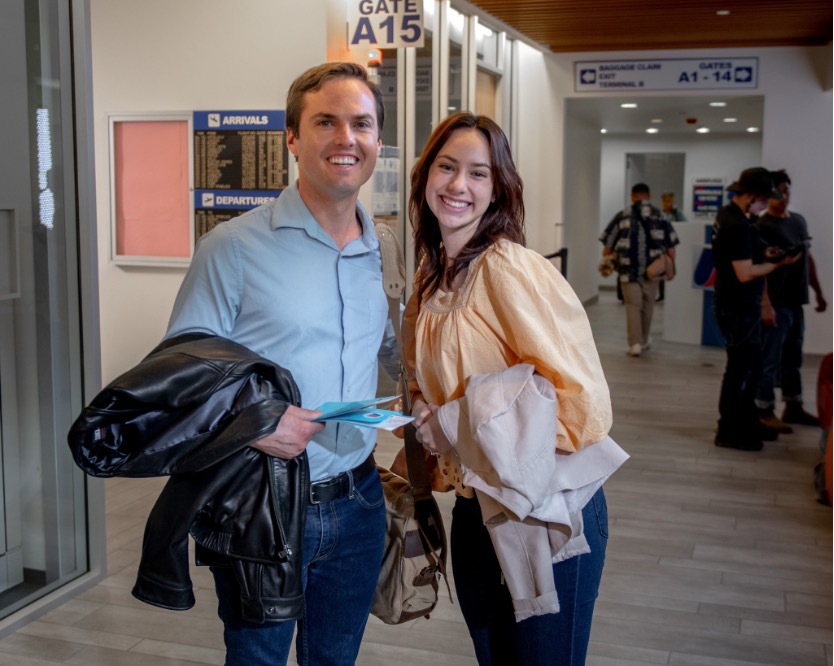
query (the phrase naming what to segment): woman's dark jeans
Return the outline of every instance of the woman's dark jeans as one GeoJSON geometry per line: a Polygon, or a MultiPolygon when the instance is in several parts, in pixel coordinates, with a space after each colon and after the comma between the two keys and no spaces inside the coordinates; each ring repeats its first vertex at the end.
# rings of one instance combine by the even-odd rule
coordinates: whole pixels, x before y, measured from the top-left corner
{"type": "Polygon", "coordinates": [[[560,607],[560,613],[535,616],[517,623],[509,591],[503,583],[500,566],[487,530],[483,524],[478,499],[457,498],[453,511],[451,534],[451,554],[456,593],[481,666],[580,666],[584,664],[590,637],[592,617],[601,579],[608,536],[607,504],[601,487],[583,509],[584,530],[591,552],[552,565],[560,607]]]}

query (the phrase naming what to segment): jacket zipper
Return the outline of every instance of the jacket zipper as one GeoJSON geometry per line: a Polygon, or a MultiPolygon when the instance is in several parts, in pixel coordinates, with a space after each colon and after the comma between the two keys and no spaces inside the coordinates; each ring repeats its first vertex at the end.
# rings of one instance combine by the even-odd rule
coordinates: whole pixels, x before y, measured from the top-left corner
{"type": "Polygon", "coordinates": [[[289,544],[281,521],[276,498],[276,490],[274,481],[276,472],[275,467],[275,462],[271,458],[267,458],[268,469],[270,476],[270,499],[274,516],[284,551],[280,554],[285,556],[288,561],[292,555],[292,550],[289,544]]]}

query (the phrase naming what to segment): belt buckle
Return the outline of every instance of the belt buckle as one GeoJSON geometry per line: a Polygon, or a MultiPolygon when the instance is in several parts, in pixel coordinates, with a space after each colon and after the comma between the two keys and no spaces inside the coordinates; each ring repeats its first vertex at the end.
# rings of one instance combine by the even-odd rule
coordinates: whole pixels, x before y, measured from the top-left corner
{"type": "Polygon", "coordinates": [[[335,485],[340,485],[340,477],[338,474],[337,476],[331,477],[312,483],[311,482],[309,495],[311,504],[319,504],[333,499],[318,499],[315,495],[316,490],[324,491],[335,485]]]}
{"type": "Polygon", "coordinates": [[[352,475],[351,470],[326,479],[311,483],[309,495],[311,504],[318,504],[336,499],[343,496],[346,492],[343,489],[343,482],[347,480],[347,493],[352,496],[353,492],[353,488],[352,475]],[[335,486],[337,489],[337,495],[324,499],[318,499],[313,495],[316,489],[328,490],[335,486]]]}

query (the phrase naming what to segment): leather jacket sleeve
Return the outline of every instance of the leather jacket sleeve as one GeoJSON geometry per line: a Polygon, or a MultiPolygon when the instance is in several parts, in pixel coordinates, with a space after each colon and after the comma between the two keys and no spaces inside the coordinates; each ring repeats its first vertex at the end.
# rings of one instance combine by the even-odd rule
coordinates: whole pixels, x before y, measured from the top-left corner
{"type": "Polygon", "coordinates": [[[300,393],[289,371],[222,337],[187,334],[163,342],[136,366],[109,384],[82,412],[69,432],[68,441],[78,467],[94,476],[171,476],[148,517],[134,596],[147,603],[175,610],[186,610],[195,604],[189,571],[188,536],[216,561],[233,569],[240,586],[243,617],[252,622],[279,621],[302,616],[301,549],[309,484],[306,453],[291,460],[273,459],[248,445],[274,430],[289,404],[300,405],[300,393]]]}
{"type": "Polygon", "coordinates": [[[207,468],[274,430],[289,404],[300,405],[300,394],[290,372],[227,339],[192,334],[180,336],[164,342],[136,366],[116,379],[100,392],[82,412],[69,431],[68,441],[77,465],[89,475],[101,477],[119,476],[142,477],[195,472],[207,468]]]}

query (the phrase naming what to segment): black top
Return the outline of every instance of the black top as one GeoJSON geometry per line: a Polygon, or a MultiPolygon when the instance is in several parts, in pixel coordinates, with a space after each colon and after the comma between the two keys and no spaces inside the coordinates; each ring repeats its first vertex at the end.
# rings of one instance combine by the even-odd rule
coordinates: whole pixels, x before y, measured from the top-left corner
{"type": "Polygon", "coordinates": [[[719,210],[714,224],[712,246],[713,259],[716,271],[715,292],[715,300],[716,306],[726,311],[743,311],[747,313],[760,311],[764,279],[758,278],[745,283],[738,280],[731,262],[739,260],[751,260],[755,263],[762,263],[765,245],[755,225],[736,204],[732,202],[719,210]]]}
{"type": "Polygon", "coordinates": [[[780,267],[767,276],[768,294],[773,305],[781,307],[798,306],[809,303],[809,273],[808,244],[810,240],[805,219],[799,214],[790,212],[787,217],[776,217],[766,214],[759,218],[758,229],[767,244],[779,247],[786,250],[802,246],[802,257],[796,263],[780,267]]]}

